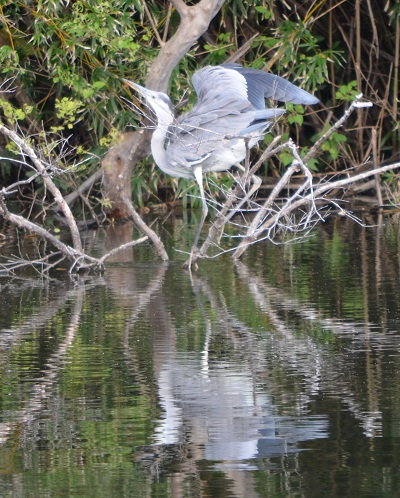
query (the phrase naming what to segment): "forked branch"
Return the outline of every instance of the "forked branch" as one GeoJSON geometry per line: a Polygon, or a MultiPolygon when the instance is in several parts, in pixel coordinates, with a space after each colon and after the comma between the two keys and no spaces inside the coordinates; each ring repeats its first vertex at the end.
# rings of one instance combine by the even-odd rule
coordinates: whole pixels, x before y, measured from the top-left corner
{"type": "MultiPolygon", "coordinates": [[[[327,130],[302,159],[293,140],[280,144],[280,136],[276,138],[253,166],[244,169],[249,173],[238,178],[236,185],[226,196],[226,200],[219,210],[215,219],[197,256],[198,258],[211,257],[208,253],[211,247],[216,248],[216,255],[229,250],[233,252],[233,259],[239,259],[249,246],[261,240],[268,240],[272,242],[282,242],[289,231],[297,239],[307,234],[312,227],[328,215],[330,206],[337,210],[337,200],[330,197],[330,192],[346,188],[352,184],[387,171],[399,168],[400,163],[396,163],[337,180],[322,179],[316,183],[311,171],[307,166],[307,162],[320,153],[322,144],[328,140],[348,119],[354,110],[371,106],[371,102],[361,102],[362,95],[358,95],[343,115],[332,127],[327,130]],[[293,161],[263,203],[251,199],[256,190],[250,180],[263,163],[283,149],[289,149],[293,157],[293,161]],[[229,249],[221,247],[220,241],[224,235],[225,229],[235,215],[240,215],[242,222],[235,224],[236,232],[240,243],[229,249]],[[300,172],[303,179],[293,191],[291,179],[295,173],[297,178],[300,172]]],[[[343,210],[343,214],[352,215],[343,210]]]]}
{"type": "Polygon", "coordinates": [[[33,170],[34,174],[28,179],[18,181],[0,190],[0,215],[6,220],[20,228],[29,232],[37,234],[41,239],[50,242],[57,251],[46,255],[39,255],[34,261],[19,257],[10,258],[0,263],[0,272],[12,272],[23,267],[35,267],[43,275],[56,265],[60,265],[65,260],[70,261],[70,272],[75,271],[93,269],[102,269],[106,260],[117,252],[126,248],[143,242],[149,238],[146,236],[114,249],[100,258],[95,258],[89,255],[85,254],[76,221],[68,205],[53,179],[62,171],[56,166],[43,160],[40,155],[27,140],[19,136],[16,131],[9,129],[0,123],[0,132],[12,140],[17,147],[20,159],[16,159],[17,164],[23,165],[28,169],[33,170]],[[69,229],[72,241],[72,246],[62,241],[43,226],[28,219],[18,214],[11,212],[6,201],[19,189],[39,178],[42,179],[45,186],[51,194],[59,209],[64,216],[65,222],[69,229]]]}

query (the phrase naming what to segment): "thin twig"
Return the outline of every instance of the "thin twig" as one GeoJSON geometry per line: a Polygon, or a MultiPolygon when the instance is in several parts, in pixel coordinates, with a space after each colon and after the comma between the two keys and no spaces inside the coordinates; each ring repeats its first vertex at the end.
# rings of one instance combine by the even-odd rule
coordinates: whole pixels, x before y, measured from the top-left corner
{"type": "Polygon", "coordinates": [[[74,247],[77,251],[82,251],[82,245],[77,225],[70,209],[59,189],[55,185],[48,172],[46,167],[40,159],[33,148],[14,131],[9,129],[0,123],[0,132],[8,137],[18,146],[20,150],[27,154],[38,172],[42,174],[43,181],[46,187],[53,195],[54,199],[66,218],[72,238],[74,247]]]}
{"type": "MultiPolygon", "coordinates": [[[[373,158],[374,170],[378,169],[379,166],[377,150],[377,132],[376,128],[372,128],[372,146],[373,158]]],[[[380,178],[378,174],[376,174],[374,178],[375,180],[375,187],[379,206],[382,206],[383,204],[382,194],[380,184],[380,178]]]]}
{"type": "Polygon", "coordinates": [[[115,248],[110,251],[104,255],[99,259],[99,264],[103,265],[105,261],[119,252],[142,243],[148,240],[148,236],[144,236],[144,237],[129,242],[115,248]]]}
{"type": "Polygon", "coordinates": [[[149,9],[148,10],[147,2],[143,2],[143,5],[146,12],[148,18],[152,27],[154,33],[161,48],[162,47],[166,44],[165,43],[160,36],[156,24],[152,15],[149,9]]]}
{"type": "Polygon", "coordinates": [[[362,94],[359,94],[344,113],[342,117],[325,133],[324,133],[314,145],[303,158],[304,163],[307,164],[308,160],[316,156],[320,151],[321,145],[335,132],[346,122],[354,110],[358,108],[368,107],[372,107],[372,103],[368,102],[361,102],[362,94]]]}

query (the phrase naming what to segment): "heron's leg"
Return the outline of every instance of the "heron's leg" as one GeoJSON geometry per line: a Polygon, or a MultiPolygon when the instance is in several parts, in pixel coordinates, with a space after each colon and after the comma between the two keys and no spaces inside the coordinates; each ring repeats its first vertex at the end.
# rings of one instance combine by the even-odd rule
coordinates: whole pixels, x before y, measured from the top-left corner
{"type": "Polygon", "coordinates": [[[201,166],[196,166],[193,170],[194,175],[199,187],[202,204],[202,213],[201,218],[196,234],[191,250],[190,256],[188,260],[184,263],[184,268],[191,269],[192,265],[196,263],[198,248],[198,244],[203,226],[208,213],[208,207],[206,201],[203,185],[203,177],[202,170],[201,166]]]}
{"type": "Polygon", "coordinates": [[[200,192],[202,204],[202,214],[201,218],[196,234],[192,247],[192,253],[194,249],[197,249],[199,240],[204,223],[208,213],[208,207],[206,201],[204,190],[202,182],[202,176],[200,176],[200,181],[197,177],[196,180],[198,181],[200,192]]]}

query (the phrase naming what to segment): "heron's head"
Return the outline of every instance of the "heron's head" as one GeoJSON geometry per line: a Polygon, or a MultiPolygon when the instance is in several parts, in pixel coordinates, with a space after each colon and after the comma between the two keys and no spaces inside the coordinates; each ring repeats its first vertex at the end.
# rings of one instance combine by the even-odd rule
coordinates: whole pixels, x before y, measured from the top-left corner
{"type": "Polygon", "coordinates": [[[173,107],[170,99],[165,93],[153,91],[139,85],[129,80],[125,79],[124,80],[127,84],[145,98],[147,104],[153,111],[156,115],[158,119],[164,122],[168,121],[172,122],[174,114],[173,107]]]}

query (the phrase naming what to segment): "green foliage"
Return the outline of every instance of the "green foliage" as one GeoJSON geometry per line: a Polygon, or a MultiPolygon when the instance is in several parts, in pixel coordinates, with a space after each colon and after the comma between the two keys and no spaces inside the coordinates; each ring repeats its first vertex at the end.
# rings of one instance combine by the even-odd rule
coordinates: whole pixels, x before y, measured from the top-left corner
{"type": "Polygon", "coordinates": [[[18,53],[9,46],[4,44],[0,49],[0,63],[3,68],[2,73],[6,74],[14,69],[18,67],[19,59],[18,53]]]}
{"type": "MultiPolygon", "coordinates": [[[[290,165],[293,161],[294,159],[292,151],[289,149],[284,149],[283,151],[279,153],[279,158],[283,166],[286,167],[290,165]]],[[[309,159],[306,165],[309,169],[313,171],[318,172],[319,170],[319,163],[317,159],[309,159]]],[[[300,152],[300,157],[304,157],[308,151],[308,148],[303,148],[300,152]]]]}
{"type": "MultiPolygon", "coordinates": [[[[0,38],[0,77],[14,80],[19,94],[0,98],[0,112],[7,122],[16,122],[25,136],[35,133],[35,143],[47,146],[41,131],[71,135],[75,149],[93,156],[92,164],[108,150],[113,136],[139,120],[124,100],[127,95],[122,83],[124,77],[144,82],[152,61],[160,50],[160,39],[169,40],[179,25],[179,16],[175,9],[168,13],[169,2],[158,0],[154,2],[111,0],[95,0],[15,2],[4,0],[2,4],[0,38]]],[[[381,143],[384,148],[382,157],[389,154],[396,142],[393,131],[398,121],[396,98],[395,69],[391,68],[394,48],[393,42],[399,14],[398,2],[386,2],[385,7],[361,5],[363,20],[369,16],[367,26],[376,26],[378,33],[388,33],[385,37],[379,36],[377,49],[370,29],[360,26],[362,54],[361,66],[355,64],[355,41],[344,39],[342,33],[343,20],[354,23],[354,0],[330,10],[326,2],[304,1],[300,12],[295,1],[277,2],[270,0],[226,0],[218,16],[212,21],[208,33],[197,42],[175,70],[171,79],[170,94],[176,104],[190,85],[190,77],[200,66],[222,63],[242,49],[238,61],[256,68],[266,69],[286,77],[307,90],[320,92],[321,100],[334,114],[333,120],[341,116],[343,105],[336,106],[336,100],[348,102],[361,90],[366,98],[382,102],[392,119],[383,120],[381,143]],[[374,56],[381,53],[391,54],[389,58],[374,56]],[[260,34],[253,40],[254,33],[260,34]]],[[[174,195],[186,191],[186,185],[179,187],[156,169],[147,167],[139,171],[143,178],[133,180],[132,185],[139,203],[146,203],[151,196],[157,201],[158,190],[168,185],[174,195]]],[[[311,136],[318,132],[318,119],[310,120],[304,107],[288,105],[284,131],[295,130],[297,137],[303,137],[303,129],[311,136]]],[[[339,149],[346,145],[344,134],[335,134],[324,146],[327,160],[339,159],[339,149]]],[[[364,114],[380,120],[383,107],[376,106],[364,114]]],[[[4,177],[10,171],[9,164],[1,162],[0,173],[4,177]]],[[[180,110],[188,110],[196,97],[188,94],[188,106],[180,110]]],[[[355,157],[354,140],[348,140],[352,145],[351,157],[355,157]]],[[[284,165],[290,160],[284,151],[282,158],[284,165]]],[[[372,126],[367,118],[364,124],[366,130],[372,126]]],[[[320,114],[320,122],[324,122],[326,115],[320,114]]],[[[357,142],[360,152],[365,144],[357,142]]],[[[90,174],[89,169],[79,175],[90,174]]]]}
{"type": "Polygon", "coordinates": [[[312,171],[318,172],[320,169],[320,162],[315,158],[310,158],[306,164],[307,167],[312,171]]]}
{"type": "Polygon", "coordinates": [[[272,18],[273,16],[273,12],[268,8],[262,5],[258,5],[260,6],[255,6],[255,11],[262,15],[262,16],[264,20],[268,20],[272,18]]]}
{"type": "Polygon", "coordinates": [[[0,108],[4,116],[7,120],[11,122],[24,120],[26,116],[32,112],[32,106],[27,105],[23,105],[23,108],[18,108],[14,106],[8,101],[0,99],[0,108]]]}
{"type": "Polygon", "coordinates": [[[289,124],[295,124],[302,125],[304,120],[304,115],[305,111],[304,107],[305,106],[288,103],[286,105],[287,110],[289,114],[287,117],[289,124]]]}
{"type": "Polygon", "coordinates": [[[328,151],[332,159],[334,160],[338,159],[340,150],[340,146],[347,141],[347,139],[346,135],[336,132],[334,132],[331,136],[329,140],[325,141],[322,145],[322,150],[327,151],[328,151]]]}
{"type": "Polygon", "coordinates": [[[206,44],[205,43],[204,48],[207,52],[207,64],[216,65],[222,63],[226,60],[229,55],[229,51],[234,47],[232,40],[232,34],[228,32],[219,34],[217,38],[217,42],[212,45],[206,44]]]}
{"type": "Polygon", "coordinates": [[[359,93],[357,90],[357,81],[350,81],[349,83],[345,85],[341,85],[339,89],[337,90],[336,95],[337,99],[338,99],[350,102],[354,100],[354,99],[359,93]]]}
{"type": "MultiPolygon", "coordinates": [[[[339,159],[340,149],[347,140],[347,136],[343,134],[338,132],[334,132],[328,139],[324,141],[320,149],[328,153],[329,153],[330,160],[334,160],[339,159]]],[[[315,141],[327,131],[326,129],[315,137],[314,136],[315,141]]]]}
{"type": "Polygon", "coordinates": [[[282,163],[284,167],[289,166],[293,161],[293,154],[289,151],[291,150],[284,150],[279,154],[279,158],[282,163]]]}
{"type": "Polygon", "coordinates": [[[118,0],[111,0],[100,2],[94,0],[84,1],[79,0],[71,4],[62,2],[38,2],[34,9],[28,4],[8,5],[6,11],[9,31],[8,42],[0,50],[1,73],[19,78],[18,85],[24,93],[24,99],[34,104],[39,103],[37,121],[56,130],[70,129],[79,121],[84,122],[83,129],[92,134],[89,140],[94,145],[115,126],[121,129],[127,126],[130,117],[120,99],[122,76],[141,72],[145,58],[145,51],[138,53],[144,31],[140,24],[139,2],[122,2],[118,0]],[[31,41],[30,53],[26,54],[26,45],[19,43],[23,32],[31,41]]]}
{"type": "Polygon", "coordinates": [[[64,96],[61,100],[57,99],[55,103],[56,117],[59,118],[63,125],[59,127],[52,127],[52,131],[56,131],[61,130],[65,127],[72,129],[74,125],[78,120],[77,115],[84,105],[83,102],[65,97],[64,96]]]}
{"type": "Polygon", "coordinates": [[[131,184],[133,195],[133,202],[139,207],[143,207],[148,204],[150,198],[157,199],[158,189],[161,185],[159,174],[152,165],[152,161],[148,159],[141,162],[141,164],[137,166],[135,175],[132,175],[131,184]]]}
{"type": "Polygon", "coordinates": [[[281,23],[272,31],[271,35],[263,35],[258,38],[257,42],[259,54],[252,67],[258,67],[264,64],[266,54],[272,51],[277,51],[276,63],[275,66],[278,73],[291,73],[296,77],[297,83],[302,79],[306,89],[315,90],[328,79],[329,64],[333,63],[339,65],[342,61],[342,53],[336,46],[329,49],[323,49],[324,43],[324,39],[319,35],[313,34],[311,22],[285,20],[281,23]]]}

